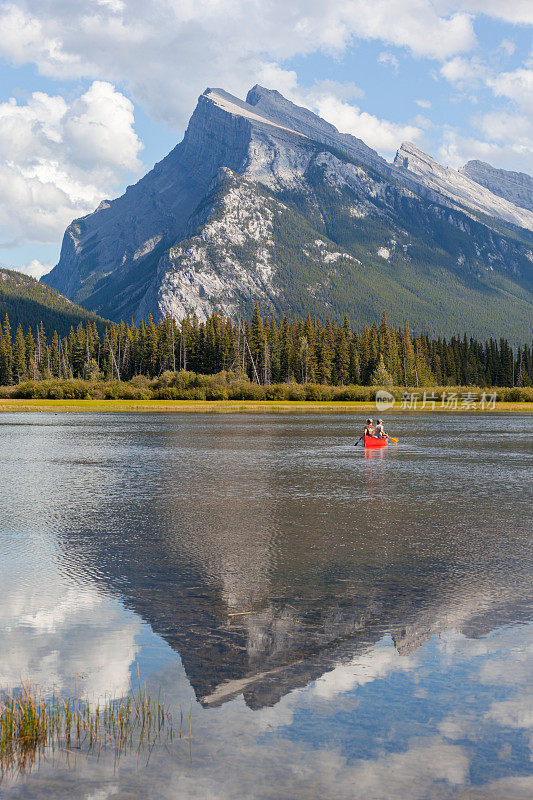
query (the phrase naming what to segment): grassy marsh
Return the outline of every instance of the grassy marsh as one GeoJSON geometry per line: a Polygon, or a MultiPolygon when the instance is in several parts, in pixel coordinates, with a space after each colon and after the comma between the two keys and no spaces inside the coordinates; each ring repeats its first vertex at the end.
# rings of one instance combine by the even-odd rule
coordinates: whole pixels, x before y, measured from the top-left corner
{"type": "MultiPolygon", "coordinates": [[[[269,412],[280,413],[303,412],[346,413],[363,414],[376,412],[375,402],[366,401],[347,401],[267,400],[263,401],[243,400],[109,400],[72,399],[66,400],[9,398],[0,400],[0,412],[151,412],[199,412],[208,413],[269,412]]],[[[533,402],[522,402],[500,401],[495,404],[494,412],[524,412],[533,413],[533,402]]],[[[461,412],[473,414],[477,412],[459,407],[455,409],[437,409],[433,412],[427,410],[405,411],[397,404],[391,412],[412,413],[454,413],[461,412]]],[[[494,413],[488,410],[484,413],[494,413]]]]}
{"type": "Polygon", "coordinates": [[[122,756],[133,751],[149,756],[156,745],[167,746],[175,739],[187,738],[190,746],[192,734],[192,708],[186,716],[181,708],[175,722],[161,691],[155,698],[139,680],[137,687],[130,686],[128,695],[118,698],[109,698],[91,705],[78,695],[65,699],[55,696],[47,697],[32,682],[24,682],[15,689],[8,687],[0,690],[0,786],[7,777],[28,773],[44,759],[56,753],[94,755],[100,756],[104,752],[112,752],[116,764],[122,756]]]}

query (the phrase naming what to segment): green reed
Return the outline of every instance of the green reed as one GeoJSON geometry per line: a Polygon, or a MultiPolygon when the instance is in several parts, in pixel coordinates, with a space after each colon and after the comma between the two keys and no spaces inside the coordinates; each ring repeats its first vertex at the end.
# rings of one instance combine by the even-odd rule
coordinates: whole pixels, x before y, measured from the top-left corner
{"type": "MultiPolygon", "coordinates": [[[[137,688],[131,685],[127,695],[119,698],[109,698],[92,706],[78,694],[66,699],[57,696],[47,697],[31,682],[24,682],[15,689],[8,688],[0,689],[0,784],[8,774],[25,773],[35,767],[48,752],[84,753],[88,755],[113,750],[116,762],[124,754],[136,749],[139,754],[146,748],[150,753],[157,744],[168,745],[175,737],[172,715],[160,689],[155,699],[139,678],[137,688]]],[[[177,738],[182,738],[183,711],[180,705],[180,724],[177,738]]],[[[189,746],[192,736],[192,706],[189,715],[189,746]]]]}

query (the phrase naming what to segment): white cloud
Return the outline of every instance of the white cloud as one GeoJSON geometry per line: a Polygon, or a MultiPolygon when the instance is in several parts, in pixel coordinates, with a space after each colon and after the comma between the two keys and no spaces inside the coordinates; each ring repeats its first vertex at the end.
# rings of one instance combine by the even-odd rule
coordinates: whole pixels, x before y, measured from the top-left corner
{"type": "Polygon", "coordinates": [[[97,0],[98,5],[108,7],[112,12],[119,13],[125,9],[125,4],[124,0],[97,0]]]}
{"type": "Polygon", "coordinates": [[[314,86],[308,92],[310,96],[331,95],[340,100],[347,101],[364,97],[364,91],[353,82],[340,82],[327,79],[315,82],[314,86]]]}
{"type": "Polygon", "coordinates": [[[91,170],[106,168],[128,171],[140,169],[138,158],[141,144],[133,128],[134,122],[133,105],[124,95],[116,91],[112,85],[106,82],[95,81],[87,92],[73,102],[64,120],[64,139],[77,164],[91,170]]]}
{"type": "Polygon", "coordinates": [[[513,0],[513,2],[508,2],[508,0],[458,0],[435,0],[435,6],[439,13],[443,14],[447,14],[455,12],[459,9],[464,12],[479,13],[507,22],[515,24],[533,24],[533,7],[530,0],[513,0]]]}
{"type": "Polygon", "coordinates": [[[509,39],[503,39],[499,47],[507,56],[513,55],[516,50],[516,46],[515,42],[509,39]]]}
{"type": "Polygon", "coordinates": [[[488,84],[492,89],[495,95],[499,97],[504,97],[515,101],[519,106],[527,109],[533,113],[533,65],[530,60],[530,67],[523,67],[511,72],[505,72],[488,79],[488,84]]]}
{"type": "Polygon", "coordinates": [[[414,54],[442,60],[472,49],[476,41],[470,14],[449,12],[439,15],[430,0],[378,0],[371,4],[364,0],[345,0],[329,4],[299,0],[290,3],[274,0],[259,5],[244,1],[177,3],[166,0],[105,0],[89,3],[84,0],[50,0],[45,5],[39,0],[23,0],[16,4],[9,2],[0,3],[0,54],[14,64],[35,63],[42,74],[60,78],[85,78],[127,82],[130,95],[155,117],[178,127],[183,127],[198,95],[208,85],[221,85],[239,96],[263,74],[290,57],[322,51],[339,55],[355,39],[376,40],[409,50],[414,54]]]}
{"type": "Polygon", "coordinates": [[[463,88],[466,86],[475,86],[485,81],[487,77],[487,65],[478,57],[466,58],[457,56],[448,61],[441,67],[440,72],[442,76],[459,88],[463,88]]]}
{"type": "Polygon", "coordinates": [[[394,73],[398,73],[399,69],[399,62],[396,56],[389,52],[384,51],[379,54],[378,59],[379,63],[386,66],[390,66],[394,73]]]}
{"type": "Polygon", "coordinates": [[[422,108],[427,109],[431,109],[432,105],[431,101],[427,99],[416,99],[414,102],[422,108]]]}
{"type": "Polygon", "coordinates": [[[356,105],[342,101],[330,93],[310,92],[306,98],[306,104],[322,117],[336,126],[341,132],[348,133],[363,139],[366,144],[385,155],[392,155],[403,140],[415,141],[419,140],[423,132],[420,126],[409,124],[397,123],[382,119],[362,110],[356,105]]]}
{"type": "Polygon", "coordinates": [[[433,127],[433,122],[428,118],[421,114],[417,114],[410,120],[410,124],[414,125],[423,130],[426,130],[433,127]]]}
{"type": "Polygon", "coordinates": [[[471,18],[468,14],[457,13],[441,16],[435,12],[434,4],[423,0],[378,0],[370,4],[363,0],[357,2],[343,4],[347,11],[347,18],[354,36],[369,39],[376,39],[411,50],[415,55],[440,59],[444,59],[454,54],[470,50],[476,41],[471,18]]]}
{"type": "Polygon", "coordinates": [[[416,656],[406,657],[399,654],[395,647],[389,644],[385,640],[347,664],[340,664],[330,671],[323,674],[315,683],[309,691],[315,696],[326,699],[330,699],[342,693],[348,692],[358,686],[362,686],[373,681],[384,677],[393,672],[400,672],[412,670],[417,664],[416,656]]]}
{"type": "Polygon", "coordinates": [[[522,694],[518,697],[507,700],[494,702],[491,707],[488,713],[489,718],[493,719],[501,726],[522,729],[533,729],[533,693],[527,694],[522,694]]]}
{"type": "Polygon", "coordinates": [[[510,142],[515,149],[522,148],[524,151],[528,149],[533,150],[533,131],[530,117],[517,113],[513,114],[505,112],[493,111],[474,118],[474,123],[479,130],[490,139],[505,143],[510,142]]]}
{"type": "Polygon", "coordinates": [[[89,212],[130,172],[139,173],[141,166],[138,156],[142,145],[134,130],[133,104],[107,82],[95,81],[86,92],[69,103],[61,96],[51,96],[42,92],[34,92],[27,102],[19,104],[14,98],[0,104],[0,241],[10,244],[29,240],[39,242],[55,242],[71,219],[89,212]]]}
{"type": "Polygon", "coordinates": [[[257,82],[265,86],[275,88],[283,95],[288,97],[295,93],[298,89],[298,79],[295,71],[285,69],[273,62],[268,62],[261,65],[258,74],[257,82]]]}
{"type": "Polygon", "coordinates": [[[128,691],[131,665],[137,653],[136,639],[140,628],[140,620],[127,614],[119,603],[107,597],[93,586],[75,587],[68,584],[58,570],[45,571],[34,556],[29,560],[13,559],[4,577],[4,592],[0,610],[0,627],[2,631],[2,660],[0,668],[0,686],[18,686],[21,680],[30,680],[44,690],[74,694],[77,686],[88,698],[101,698],[107,695],[125,695],[128,691]],[[27,571],[33,569],[38,580],[27,581],[27,571]]]}
{"type": "Polygon", "coordinates": [[[26,265],[24,265],[13,267],[7,267],[9,268],[38,279],[49,272],[52,268],[52,265],[48,263],[43,263],[36,259],[34,259],[26,265]]]}
{"type": "MultiPolygon", "coordinates": [[[[533,111],[533,53],[521,67],[515,70],[506,72],[498,71],[491,67],[478,56],[467,57],[457,56],[445,62],[440,69],[440,74],[451,83],[461,89],[468,87],[473,88],[481,86],[487,86],[496,97],[512,101],[520,107],[533,111]]],[[[507,42],[507,46],[514,46],[513,43],[507,42]]]]}
{"type": "MultiPolygon", "coordinates": [[[[498,72],[477,57],[468,58],[456,57],[442,65],[441,75],[460,89],[483,87],[490,89],[495,97],[503,101],[496,109],[473,117],[470,122],[482,135],[482,139],[453,130],[445,130],[440,151],[441,157],[451,166],[459,166],[471,158],[479,158],[500,167],[517,169],[531,173],[533,166],[533,127],[530,120],[533,109],[533,58],[531,55],[522,67],[512,71],[498,72]]],[[[476,100],[475,94],[471,99],[473,104],[476,100]]]]}
{"type": "MultiPolygon", "coordinates": [[[[457,167],[472,159],[478,159],[489,162],[495,166],[508,169],[510,164],[516,169],[533,175],[533,129],[530,115],[525,111],[503,111],[490,112],[474,116],[471,121],[474,128],[478,130],[483,139],[472,135],[465,135],[454,129],[445,129],[439,153],[440,159],[450,166],[457,167]]],[[[524,97],[524,105],[528,99],[524,97]]]]}
{"type": "Polygon", "coordinates": [[[532,174],[533,170],[533,152],[531,147],[518,142],[509,141],[505,143],[478,139],[473,136],[466,136],[455,130],[448,129],[444,131],[443,140],[438,153],[439,160],[444,164],[457,168],[465,164],[467,160],[477,159],[488,162],[497,167],[508,169],[510,164],[517,170],[532,174]]]}

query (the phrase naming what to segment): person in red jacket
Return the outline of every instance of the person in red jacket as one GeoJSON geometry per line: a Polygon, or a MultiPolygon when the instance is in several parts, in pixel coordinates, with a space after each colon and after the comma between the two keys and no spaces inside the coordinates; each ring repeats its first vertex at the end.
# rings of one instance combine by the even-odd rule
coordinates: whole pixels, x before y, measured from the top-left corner
{"type": "Polygon", "coordinates": [[[364,435],[367,436],[374,437],[375,433],[375,429],[374,428],[372,419],[368,418],[364,430],[364,435]]]}

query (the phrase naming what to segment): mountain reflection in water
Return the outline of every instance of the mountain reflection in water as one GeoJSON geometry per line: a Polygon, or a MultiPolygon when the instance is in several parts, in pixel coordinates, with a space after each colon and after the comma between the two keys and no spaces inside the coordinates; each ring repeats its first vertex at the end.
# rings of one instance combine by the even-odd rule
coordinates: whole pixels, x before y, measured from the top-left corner
{"type": "MultiPolygon", "coordinates": [[[[17,499],[17,483],[23,473],[34,481],[30,506],[19,497],[1,519],[6,531],[16,531],[51,569],[50,587],[64,581],[66,592],[75,592],[79,648],[93,611],[80,613],[80,597],[98,597],[110,620],[121,605],[130,622],[117,624],[126,671],[142,653],[139,619],[178,653],[190,684],[205,712],[241,696],[254,713],[271,708],[296,689],[314,685],[314,697],[330,697],[378,676],[413,668],[419,648],[429,646],[444,673],[445,648],[482,639],[497,629],[507,630],[529,621],[533,593],[531,579],[531,445],[510,435],[525,420],[488,414],[469,418],[471,443],[459,438],[465,417],[395,417],[387,425],[400,439],[399,446],[368,460],[354,445],[352,417],[282,416],[190,417],[186,415],[57,417],[48,425],[5,426],[0,433],[12,441],[3,459],[6,477],[5,490],[17,499]],[[435,636],[442,637],[436,649],[430,643],[435,636]]],[[[79,666],[74,642],[70,654],[73,675],[79,666]]],[[[41,632],[40,649],[46,649],[47,635],[41,632]]]]}

